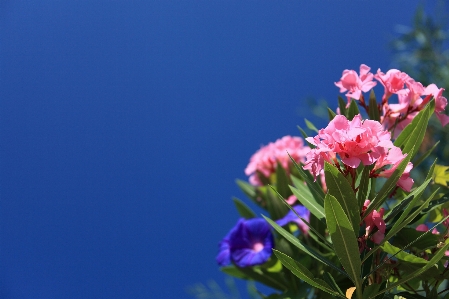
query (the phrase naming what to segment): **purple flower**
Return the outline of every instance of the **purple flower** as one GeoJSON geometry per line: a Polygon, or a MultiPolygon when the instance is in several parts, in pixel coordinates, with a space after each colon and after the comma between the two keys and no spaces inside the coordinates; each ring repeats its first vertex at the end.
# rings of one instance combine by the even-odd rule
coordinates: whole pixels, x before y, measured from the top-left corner
{"type": "MultiPolygon", "coordinates": [[[[283,226],[291,222],[293,222],[297,224],[300,229],[304,234],[308,234],[309,227],[291,210],[284,216],[284,217],[276,221],[277,225],[283,226]]],[[[293,208],[299,216],[303,218],[308,222],[310,221],[310,211],[305,207],[301,205],[297,205],[293,207],[293,208]]]]}
{"type": "Polygon", "coordinates": [[[219,244],[220,251],[216,258],[217,263],[222,266],[228,265],[232,262],[241,267],[245,267],[257,265],[265,263],[268,260],[272,253],[272,249],[274,246],[274,239],[271,231],[271,227],[265,220],[258,218],[247,219],[239,219],[236,225],[225,237],[219,244]]]}

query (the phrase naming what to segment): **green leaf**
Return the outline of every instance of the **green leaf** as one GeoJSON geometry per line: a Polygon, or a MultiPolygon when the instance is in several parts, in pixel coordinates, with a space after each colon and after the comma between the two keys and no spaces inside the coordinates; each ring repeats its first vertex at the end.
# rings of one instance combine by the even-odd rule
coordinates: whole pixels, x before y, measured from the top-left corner
{"type": "Polygon", "coordinates": [[[422,213],[423,214],[427,214],[436,208],[445,203],[449,201],[449,193],[447,193],[440,198],[436,200],[430,202],[428,207],[423,210],[422,213]]]}
{"type": "Polygon", "coordinates": [[[232,265],[230,266],[221,267],[220,270],[226,274],[237,278],[243,279],[247,279],[249,278],[236,267],[232,265]]]}
{"type": "MultiPolygon", "coordinates": [[[[421,211],[429,205],[427,204],[431,201],[438,191],[438,188],[426,201],[409,216],[410,217],[404,218],[409,215],[408,214],[411,208],[413,207],[415,200],[411,200],[413,201],[408,205],[406,209],[401,216],[398,221],[396,221],[390,231],[387,235],[393,236],[393,232],[398,232],[397,228],[402,228],[415,218],[419,213],[421,211]]],[[[421,190],[425,188],[420,188],[424,185],[421,186],[415,190],[417,194],[416,195],[414,199],[420,197],[421,190]]]]}
{"type": "Polygon", "coordinates": [[[295,167],[302,179],[306,182],[308,187],[313,195],[317,200],[319,202],[324,203],[324,193],[321,186],[320,186],[318,182],[315,181],[313,177],[310,173],[309,171],[305,171],[289,154],[289,156],[295,167]]]}
{"type": "MultiPolygon", "coordinates": [[[[325,237],[320,234],[307,220],[300,216],[292,206],[288,204],[282,196],[273,189],[277,194],[280,201],[286,205],[297,217],[303,221],[303,223],[307,225],[309,229],[309,236],[311,237],[318,243],[325,248],[330,251],[332,251],[331,247],[333,246],[327,241],[325,237]],[[323,243],[316,238],[320,238],[324,243],[323,243]]],[[[312,198],[311,196],[310,194],[310,198],[312,198]]]]}
{"type": "Polygon", "coordinates": [[[395,283],[390,284],[379,292],[373,296],[372,296],[368,299],[374,298],[378,295],[379,295],[394,288],[403,284],[417,276],[423,273],[436,265],[441,259],[445,254],[446,251],[449,247],[449,239],[446,239],[444,244],[445,244],[442,248],[438,250],[432,258],[426,265],[407,275],[395,283]]]}
{"type": "Polygon", "coordinates": [[[386,198],[395,187],[398,181],[402,175],[407,165],[411,158],[408,154],[399,165],[397,168],[384,184],[381,189],[374,198],[364,214],[365,215],[362,220],[368,216],[372,211],[379,208],[384,202],[386,198]]]}
{"type": "Polygon", "coordinates": [[[410,253],[408,253],[399,248],[392,245],[388,242],[385,242],[381,247],[383,251],[384,251],[389,254],[391,254],[396,258],[403,261],[418,264],[426,264],[429,262],[428,261],[420,257],[418,257],[410,253]]]}
{"type": "Polygon", "coordinates": [[[344,293],[342,291],[336,282],[333,276],[328,272],[324,272],[323,275],[323,279],[334,291],[339,293],[340,294],[345,297],[344,293]]]}
{"type": "Polygon", "coordinates": [[[313,123],[306,119],[304,119],[307,127],[308,128],[311,130],[316,132],[317,133],[318,133],[318,129],[315,127],[313,123]]]}
{"type": "Polygon", "coordinates": [[[310,143],[305,139],[309,137],[308,136],[306,132],[299,126],[297,126],[298,129],[302,135],[305,141],[311,149],[315,148],[316,146],[310,143]]]}
{"type": "Polygon", "coordinates": [[[316,201],[312,195],[307,187],[301,184],[297,184],[299,188],[295,188],[291,186],[290,187],[290,188],[293,193],[297,198],[301,204],[305,206],[309,211],[319,219],[324,222],[325,215],[323,206],[322,206],[318,203],[316,201]]]}
{"type": "Polygon", "coordinates": [[[351,99],[351,100],[347,113],[347,118],[348,120],[352,120],[353,119],[355,115],[360,114],[360,112],[358,108],[357,104],[354,99],[351,99]]]}
{"type": "Polygon", "coordinates": [[[393,244],[403,246],[403,250],[413,245],[413,247],[423,250],[430,248],[432,248],[436,246],[439,240],[439,236],[431,233],[426,232],[416,231],[416,229],[410,228],[405,228],[398,232],[395,236],[393,244]],[[414,240],[411,244],[410,240],[414,240]]]}
{"type": "Polygon", "coordinates": [[[289,179],[287,174],[285,170],[280,163],[278,163],[276,169],[276,189],[278,193],[285,198],[288,198],[291,194],[291,192],[289,188],[289,179]]]}
{"type": "Polygon", "coordinates": [[[363,299],[368,298],[374,294],[376,294],[381,286],[380,284],[372,284],[367,286],[366,286],[363,291],[363,299]]]}
{"type": "Polygon", "coordinates": [[[301,243],[297,238],[280,226],[275,222],[266,216],[262,215],[263,218],[281,235],[286,239],[293,245],[306,253],[313,258],[330,267],[346,277],[348,274],[322,255],[314,249],[306,245],[301,243]]]}
{"type": "Polygon", "coordinates": [[[266,207],[268,211],[273,219],[279,219],[285,216],[285,215],[288,211],[288,209],[283,203],[279,201],[276,194],[276,191],[274,192],[273,193],[272,186],[268,185],[266,192],[268,199],[266,202],[267,206],[266,207]]]}
{"type": "Polygon", "coordinates": [[[340,96],[338,96],[338,102],[340,110],[340,114],[346,116],[347,114],[347,110],[346,106],[347,102],[340,96]]]}
{"type": "Polygon", "coordinates": [[[363,169],[360,180],[359,187],[358,185],[357,199],[359,211],[361,211],[361,210],[366,199],[368,199],[368,194],[370,186],[371,181],[369,177],[371,167],[366,167],[366,165],[363,169]]]}
{"type": "Polygon", "coordinates": [[[372,90],[371,90],[369,98],[369,117],[371,120],[380,121],[379,109],[377,103],[374,91],[372,90]]]}
{"type": "Polygon", "coordinates": [[[433,146],[415,161],[413,163],[414,168],[415,168],[419,165],[433,152],[435,148],[439,145],[440,141],[437,141],[433,146]]]}
{"type": "Polygon", "coordinates": [[[233,201],[237,209],[239,214],[244,218],[247,219],[255,218],[256,216],[256,215],[244,202],[239,199],[235,197],[234,196],[233,201]]]}
{"type": "Polygon", "coordinates": [[[244,181],[237,179],[236,182],[237,184],[245,195],[246,195],[251,199],[255,201],[257,197],[256,188],[256,187],[244,181]]]}
{"type": "Polygon", "coordinates": [[[346,216],[343,209],[340,205],[336,198],[329,194],[327,194],[325,198],[325,212],[327,225],[334,247],[334,249],[342,265],[357,288],[361,289],[361,263],[358,245],[352,225],[346,216]]]}
{"type": "Polygon", "coordinates": [[[244,267],[244,268],[235,266],[237,269],[244,274],[247,278],[255,280],[275,289],[283,291],[288,289],[288,288],[283,280],[282,282],[281,276],[277,273],[272,273],[251,267],[244,267]]]}
{"type": "Polygon", "coordinates": [[[404,199],[407,200],[411,197],[412,199],[397,221],[396,220],[394,224],[392,229],[402,223],[402,222],[409,214],[412,209],[416,204],[420,198],[425,189],[431,180],[429,179],[417,188],[404,199]]]}
{"type": "Polygon", "coordinates": [[[417,116],[413,119],[411,123],[405,127],[396,140],[395,139],[394,145],[400,147],[403,153],[407,153],[411,160],[419,150],[419,146],[422,142],[425,134],[428,123],[430,117],[433,112],[435,104],[433,99],[423,110],[419,112],[417,116]]]}
{"type": "Polygon", "coordinates": [[[438,184],[448,187],[449,177],[449,166],[440,165],[436,164],[432,176],[433,179],[436,184],[438,184]]]}
{"type": "Polygon", "coordinates": [[[273,251],[277,258],[281,261],[283,265],[287,268],[295,275],[299,278],[312,286],[328,293],[334,296],[345,298],[342,294],[339,293],[334,290],[324,281],[318,278],[315,278],[311,272],[305,267],[288,256],[274,249],[273,251]]]}
{"type": "Polygon", "coordinates": [[[337,114],[328,107],[327,109],[328,111],[329,121],[332,121],[333,119],[336,115],[337,114]]]}
{"type": "Polygon", "coordinates": [[[358,208],[358,203],[354,192],[351,186],[347,180],[339,170],[335,167],[327,162],[326,161],[324,166],[325,174],[325,179],[329,194],[336,198],[339,203],[343,209],[345,214],[348,218],[352,224],[352,225],[356,238],[360,227],[360,211],[358,208]]]}

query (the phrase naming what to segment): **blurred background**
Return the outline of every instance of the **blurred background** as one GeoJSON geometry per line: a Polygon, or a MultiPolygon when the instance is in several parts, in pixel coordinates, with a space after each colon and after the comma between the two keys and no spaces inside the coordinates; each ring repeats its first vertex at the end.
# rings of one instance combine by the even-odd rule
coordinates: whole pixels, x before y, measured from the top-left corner
{"type": "MultiPolygon", "coordinates": [[[[262,146],[285,135],[300,135],[296,125],[304,126],[304,116],[323,128],[326,117],[320,117],[325,100],[335,110],[339,91],[335,85],[344,69],[358,69],[361,63],[369,65],[373,72],[401,66],[413,76],[437,72],[422,68],[426,59],[441,71],[440,77],[423,83],[434,82],[442,86],[449,76],[447,64],[445,10],[436,1],[336,0],[304,1],[72,1],[0,1],[0,298],[195,298],[218,292],[212,280],[226,292],[225,275],[219,271],[215,261],[219,241],[237,221],[238,215],[231,201],[232,196],[245,197],[235,184],[235,178],[246,179],[243,171],[251,155],[262,146]],[[420,3],[423,10],[416,13],[420,3]]],[[[244,299],[246,283],[238,281],[236,286],[244,299]]]]}

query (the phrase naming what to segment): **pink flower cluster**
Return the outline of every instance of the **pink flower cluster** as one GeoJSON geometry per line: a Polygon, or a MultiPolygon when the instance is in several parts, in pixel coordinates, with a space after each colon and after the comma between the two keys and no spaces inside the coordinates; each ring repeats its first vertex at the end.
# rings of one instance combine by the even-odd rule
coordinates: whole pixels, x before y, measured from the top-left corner
{"type": "Polygon", "coordinates": [[[245,170],[246,175],[250,176],[249,181],[252,185],[259,186],[263,185],[263,184],[258,175],[262,175],[268,179],[269,179],[272,174],[276,172],[276,169],[278,162],[287,172],[291,163],[289,155],[297,162],[305,162],[306,154],[310,151],[309,147],[305,146],[303,140],[299,137],[285,136],[274,142],[262,147],[251,157],[248,165],[245,170]]]}
{"type": "Polygon", "coordinates": [[[339,82],[335,82],[335,85],[340,88],[340,92],[347,92],[348,104],[351,98],[358,100],[365,109],[369,109],[364,100],[362,92],[367,92],[378,83],[372,79],[375,79],[384,86],[384,93],[381,107],[382,116],[381,121],[385,128],[390,129],[394,128],[394,138],[409,124],[418,113],[430,100],[433,96],[435,99],[435,113],[443,127],[449,123],[449,116],[443,114],[447,105],[447,99],[441,95],[445,89],[439,88],[434,84],[431,84],[425,88],[420,82],[417,82],[407,74],[396,69],[392,69],[384,73],[378,70],[376,76],[369,72],[370,68],[363,64],[360,67],[360,76],[353,70],[344,70],[341,78],[339,82]],[[397,94],[398,104],[388,103],[388,101],[393,94],[397,94]]]}
{"type": "MultiPolygon", "coordinates": [[[[337,115],[328,125],[325,129],[321,129],[316,137],[307,137],[308,142],[316,146],[314,149],[307,153],[304,169],[309,170],[316,178],[320,173],[324,166],[325,161],[340,167],[337,158],[337,154],[347,170],[357,168],[361,163],[366,166],[374,164],[374,168],[370,175],[373,177],[390,177],[399,164],[405,157],[400,148],[393,145],[389,131],[384,130],[379,122],[371,120],[362,120],[361,115],[356,115],[350,122],[344,115],[337,115]]],[[[410,162],[397,185],[409,192],[413,184],[413,179],[408,175],[413,166],[410,162]]]]}

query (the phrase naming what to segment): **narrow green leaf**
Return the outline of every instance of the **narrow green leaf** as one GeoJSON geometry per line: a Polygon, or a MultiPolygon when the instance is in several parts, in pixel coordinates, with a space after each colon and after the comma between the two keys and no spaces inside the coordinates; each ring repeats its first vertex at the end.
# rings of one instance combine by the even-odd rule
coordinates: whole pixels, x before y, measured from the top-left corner
{"type": "Polygon", "coordinates": [[[279,219],[285,216],[285,215],[288,211],[288,209],[284,204],[280,202],[277,198],[276,192],[273,192],[272,186],[269,185],[266,191],[267,197],[268,195],[268,199],[266,202],[266,207],[270,215],[273,219],[279,219]]]}
{"type": "Polygon", "coordinates": [[[314,249],[302,243],[294,236],[275,222],[266,216],[262,215],[263,218],[281,235],[286,239],[293,245],[306,253],[313,258],[330,267],[345,276],[349,276],[346,272],[342,270],[332,262],[323,256],[318,252],[314,249]]]}
{"type": "Polygon", "coordinates": [[[359,187],[358,185],[357,199],[359,211],[361,211],[361,210],[366,199],[368,199],[368,194],[370,186],[371,181],[369,177],[370,171],[370,167],[365,166],[363,169],[360,180],[359,187]]]}
{"type": "Polygon", "coordinates": [[[329,194],[327,194],[325,198],[325,212],[328,229],[333,243],[335,251],[342,265],[357,288],[361,288],[361,264],[359,250],[357,240],[351,224],[343,209],[340,205],[336,198],[329,194]]]}
{"type": "MultiPolygon", "coordinates": [[[[332,247],[331,243],[328,242],[325,237],[320,234],[307,220],[300,216],[292,206],[288,204],[284,198],[273,188],[273,191],[277,193],[278,197],[278,199],[288,207],[297,217],[303,221],[303,223],[307,225],[309,229],[309,236],[313,238],[317,243],[320,243],[320,245],[330,251],[332,251],[332,247]],[[319,242],[318,238],[322,240],[319,242]],[[320,242],[322,241],[325,243],[320,242]]],[[[311,194],[310,197],[311,199],[311,194]]]]}
{"type": "Polygon", "coordinates": [[[429,262],[428,261],[422,258],[406,252],[404,250],[394,246],[388,242],[385,242],[381,247],[383,251],[389,254],[391,254],[396,258],[403,261],[418,264],[426,264],[429,262]]]}
{"type": "Polygon", "coordinates": [[[360,114],[360,112],[358,108],[357,104],[354,99],[351,99],[351,101],[349,107],[347,111],[347,118],[348,120],[352,120],[353,119],[355,115],[360,114]]]}
{"type": "Polygon", "coordinates": [[[333,119],[336,115],[337,114],[328,107],[327,109],[328,111],[329,121],[332,121],[333,119]]]}
{"type": "Polygon", "coordinates": [[[324,272],[323,275],[323,279],[334,291],[339,293],[340,294],[345,297],[344,293],[342,291],[336,282],[333,276],[328,272],[324,272]]]}
{"type": "Polygon", "coordinates": [[[376,296],[381,294],[403,284],[433,267],[438,263],[445,254],[446,251],[449,247],[449,239],[445,239],[445,245],[437,251],[430,261],[423,267],[418,269],[415,271],[404,277],[395,283],[393,283],[387,286],[387,287],[376,294],[370,297],[371,298],[369,299],[377,297],[376,296]]]}
{"type": "Polygon", "coordinates": [[[340,113],[341,115],[345,115],[346,117],[347,113],[347,107],[346,109],[347,102],[340,96],[338,96],[338,104],[340,109],[340,113]]]}
{"type": "Polygon", "coordinates": [[[309,137],[308,136],[306,132],[299,126],[297,126],[298,129],[303,137],[305,141],[311,149],[315,148],[316,146],[310,143],[305,139],[309,137]]]}
{"type": "Polygon", "coordinates": [[[449,201],[449,193],[447,193],[440,198],[436,200],[430,202],[428,207],[423,210],[422,213],[425,214],[426,214],[443,204],[449,201]]]}
{"type": "Polygon", "coordinates": [[[316,199],[320,202],[324,202],[324,193],[321,186],[319,184],[313,177],[310,173],[309,171],[305,171],[290,155],[289,156],[295,167],[302,179],[306,182],[308,187],[316,199]]]}
{"type": "Polygon", "coordinates": [[[235,197],[232,199],[237,209],[239,214],[244,218],[247,219],[255,218],[256,216],[256,215],[244,202],[239,199],[235,197]]]}
{"type": "Polygon", "coordinates": [[[250,267],[235,267],[247,277],[254,280],[262,283],[266,285],[275,289],[283,291],[288,289],[288,288],[284,282],[280,279],[280,275],[277,274],[279,273],[272,273],[265,271],[260,272],[262,273],[257,272],[254,268],[250,267]]]}
{"type": "Polygon", "coordinates": [[[434,248],[439,241],[440,237],[434,234],[426,232],[417,231],[413,228],[405,227],[395,235],[393,240],[396,245],[402,247],[402,249],[406,249],[412,246],[420,250],[425,250],[429,248],[434,248]],[[414,240],[411,244],[410,240],[414,240]]]}
{"type": "Polygon", "coordinates": [[[322,206],[316,202],[309,190],[308,190],[306,186],[297,185],[299,186],[299,188],[295,188],[291,186],[290,187],[290,188],[293,193],[297,198],[301,204],[305,206],[309,211],[319,219],[324,222],[325,215],[323,206],[322,206]]]}
{"type": "Polygon", "coordinates": [[[381,286],[380,284],[373,284],[366,286],[363,291],[363,299],[364,299],[368,298],[374,294],[376,294],[381,286]]]}
{"type": "Polygon", "coordinates": [[[402,223],[403,220],[408,216],[412,209],[416,204],[417,203],[428,184],[430,183],[431,179],[429,179],[426,181],[412,192],[405,198],[413,197],[413,198],[402,213],[398,220],[393,224],[393,228],[392,229],[402,223]]]}
{"type": "Polygon", "coordinates": [[[232,265],[230,266],[221,267],[220,270],[226,274],[240,279],[246,279],[248,278],[246,275],[239,271],[239,269],[232,265]]]}
{"type": "MultiPolygon", "coordinates": [[[[388,236],[392,237],[394,235],[393,232],[395,233],[397,232],[415,218],[419,213],[421,211],[428,206],[428,203],[432,200],[439,190],[440,189],[436,189],[427,200],[425,200],[423,204],[418,208],[408,217],[403,220],[401,219],[403,219],[402,214],[399,220],[394,223],[393,227],[392,227],[387,235],[388,236]]],[[[404,212],[404,214],[409,208],[408,206],[404,212]]],[[[409,204],[410,207],[413,204],[409,204]]],[[[419,189],[418,187],[417,190],[419,189]]]]}
{"type": "Polygon", "coordinates": [[[440,141],[437,141],[432,147],[432,148],[428,150],[421,156],[415,161],[413,163],[414,168],[415,168],[419,165],[433,152],[435,148],[439,145],[440,141]]]}
{"type": "Polygon", "coordinates": [[[371,90],[369,98],[369,117],[371,120],[380,121],[379,109],[377,103],[374,91],[372,90],[371,90]]]}
{"type": "Polygon", "coordinates": [[[408,154],[399,165],[397,168],[384,184],[381,189],[374,198],[368,208],[365,212],[362,220],[374,210],[379,208],[384,202],[387,197],[394,188],[395,188],[398,181],[402,175],[407,165],[411,158],[408,154]]]}
{"type": "Polygon", "coordinates": [[[351,186],[347,180],[339,170],[335,167],[329,163],[325,162],[324,168],[325,172],[325,179],[329,194],[336,198],[339,203],[343,209],[346,216],[347,216],[351,223],[356,237],[358,233],[360,225],[360,211],[358,208],[358,203],[354,192],[351,186]]]}
{"type": "Polygon", "coordinates": [[[281,261],[283,265],[287,268],[295,275],[299,278],[312,286],[328,293],[334,296],[345,298],[342,294],[339,293],[334,290],[324,281],[320,279],[314,277],[312,273],[305,267],[288,256],[274,249],[273,251],[277,258],[281,261]]]}
{"type": "Polygon", "coordinates": [[[279,162],[276,169],[276,189],[284,198],[288,198],[291,194],[291,192],[289,188],[289,179],[287,174],[285,170],[279,162]]]}
{"type": "Polygon", "coordinates": [[[423,140],[428,123],[430,117],[433,112],[435,104],[433,99],[423,110],[419,112],[417,116],[413,119],[411,123],[405,127],[405,128],[400,134],[394,143],[394,145],[400,147],[403,153],[407,153],[411,160],[419,150],[419,146],[415,146],[421,144],[423,140]]]}
{"type": "Polygon", "coordinates": [[[254,200],[257,198],[256,187],[244,181],[237,179],[236,182],[238,186],[239,186],[243,193],[247,195],[250,199],[254,200]]]}
{"type": "Polygon", "coordinates": [[[307,127],[311,130],[316,132],[317,133],[318,133],[318,129],[315,127],[313,123],[306,119],[304,119],[307,127]]]}

